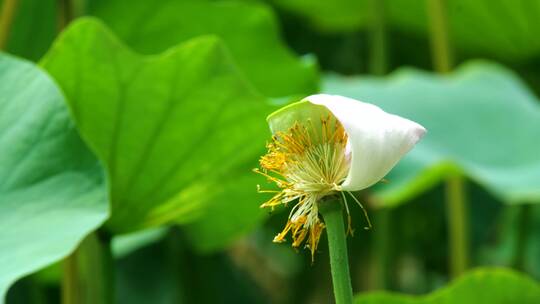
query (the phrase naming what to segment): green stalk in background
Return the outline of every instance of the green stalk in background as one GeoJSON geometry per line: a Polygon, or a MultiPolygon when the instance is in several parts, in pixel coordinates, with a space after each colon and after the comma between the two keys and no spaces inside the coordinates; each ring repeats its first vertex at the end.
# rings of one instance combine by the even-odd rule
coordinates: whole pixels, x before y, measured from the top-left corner
{"type": "Polygon", "coordinates": [[[436,71],[440,73],[448,73],[452,69],[453,61],[453,57],[450,45],[448,23],[446,12],[446,0],[426,0],[428,5],[427,10],[430,23],[430,31],[431,45],[433,64],[436,71]]]}
{"type": "Polygon", "coordinates": [[[18,5],[18,0],[4,0],[1,8],[0,15],[0,50],[4,50],[6,46],[11,28],[16,12],[18,5]]]}
{"type": "Polygon", "coordinates": [[[58,16],[57,14],[58,32],[62,31],[71,21],[77,18],[85,15],[86,11],[87,4],[86,0],[57,0],[58,16]]]}
{"type": "Polygon", "coordinates": [[[57,18],[58,30],[59,32],[63,30],[74,18],[75,17],[74,8],[74,4],[72,0],[57,0],[58,12],[57,18]]]}
{"type": "Polygon", "coordinates": [[[391,289],[392,273],[392,260],[392,247],[393,243],[392,222],[393,209],[390,208],[378,209],[374,214],[373,244],[372,249],[371,258],[374,262],[369,285],[370,289],[376,290],[391,289]]]}
{"type": "Polygon", "coordinates": [[[64,260],[64,271],[62,285],[62,304],[92,304],[96,303],[105,304],[110,304],[114,303],[114,260],[111,249],[110,235],[101,232],[97,232],[88,236],[72,254],[64,260]]]}
{"type": "Polygon", "coordinates": [[[61,300],[63,304],[78,304],[80,296],[80,291],[79,289],[80,285],[78,271],[77,254],[77,250],[76,250],[63,260],[63,272],[61,294],[61,300]]]}
{"type": "Polygon", "coordinates": [[[110,304],[114,303],[114,288],[115,284],[114,275],[114,258],[112,253],[111,242],[112,237],[103,231],[98,231],[90,236],[85,244],[82,244],[80,250],[82,251],[81,258],[81,266],[84,278],[84,286],[86,291],[85,296],[85,303],[91,304],[96,303],[110,304]]]}
{"type": "MultiPolygon", "coordinates": [[[[454,278],[465,272],[469,264],[469,254],[468,223],[465,188],[465,182],[462,176],[455,174],[447,178],[446,183],[446,198],[449,236],[450,259],[449,264],[451,276],[454,278]]],[[[453,64],[453,58],[450,44],[448,22],[446,12],[446,0],[427,0],[428,17],[430,21],[432,56],[435,70],[440,73],[449,73],[453,64]]]]}
{"type": "MultiPolygon", "coordinates": [[[[114,259],[111,249],[111,237],[107,232],[98,231],[86,237],[70,256],[66,257],[63,262],[62,295],[62,304],[91,304],[95,303],[110,304],[114,303],[114,259]]],[[[85,6],[85,0],[57,0],[57,16],[58,32],[61,32],[74,19],[78,16],[83,15],[85,6]]]]}
{"type": "Polygon", "coordinates": [[[370,0],[369,6],[371,19],[370,20],[370,25],[369,40],[370,45],[369,70],[371,74],[378,75],[382,75],[386,74],[388,69],[387,56],[387,44],[385,24],[385,19],[384,0],[370,0]]]}
{"type": "Polygon", "coordinates": [[[455,278],[465,272],[469,265],[469,259],[468,255],[469,251],[468,226],[468,216],[465,191],[465,180],[460,176],[456,175],[448,178],[446,182],[446,198],[450,251],[450,272],[452,277],[455,278]]]}
{"type": "MultiPolygon", "coordinates": [[[[391,226],[391,221],[392,209],[381,209],[374,213],[375,226],[372,250],[370,254],[373,268],[370,271],[368,287],[375,290],[386,289],[390,286],[391,256],[390,248],[392,243],[391,226]]],[[[369,72],[374,75],[385,75],[388,71],[388,58],[387,49],[388,47],[386,34],[385,15],[385,0],[370,0],[369,4],[370,16],[369,36],[370,52],[369,72]]]]}
{"type": "Polygon", "coordinates": [[[343,217],[341,201],[334,199],[320,204],[320,210],[326,226],[329,250],[332,280],[336,304],[349,304],[353,303],[353,295],[349,269],[349,264],[346,240],[346,235],[343,217]]]}

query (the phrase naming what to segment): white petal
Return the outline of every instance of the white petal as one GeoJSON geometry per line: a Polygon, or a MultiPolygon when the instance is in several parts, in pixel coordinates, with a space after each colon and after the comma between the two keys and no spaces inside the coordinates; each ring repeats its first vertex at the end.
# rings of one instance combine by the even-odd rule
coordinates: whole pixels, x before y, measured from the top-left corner
{"type": "Polygon", "coordinates": [[[368,187],[381,180],[420,139],[426,132],[425,128],[414,122],[396,115],[388,114],[375,105],[336,95],[319,94],[310,96],[304,99],[314,104],[325,106],[342,124],[349,137],[350,150],[352,154],[351,165],[348,176],[342,185],[343,189],[349,191],[357,191],[368,187]]]}

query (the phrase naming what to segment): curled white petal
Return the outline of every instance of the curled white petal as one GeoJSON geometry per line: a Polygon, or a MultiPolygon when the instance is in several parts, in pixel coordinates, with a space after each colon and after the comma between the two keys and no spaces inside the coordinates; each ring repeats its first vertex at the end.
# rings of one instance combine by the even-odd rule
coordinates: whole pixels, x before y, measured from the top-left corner
{"type": "Polygon", "coordinates": [[[417,123],[399,116],[387,113],[375,105],[337,95],[317,94],[303,99],[313,104],[324,106],[340,121],[348,135],[351,157],[351,165],[348,176],[341,186],[343,190],[356,191],[364,189],[374,184],[382,179],[412,147],[416,144],[425,133],[426,129],[417,123]]]}

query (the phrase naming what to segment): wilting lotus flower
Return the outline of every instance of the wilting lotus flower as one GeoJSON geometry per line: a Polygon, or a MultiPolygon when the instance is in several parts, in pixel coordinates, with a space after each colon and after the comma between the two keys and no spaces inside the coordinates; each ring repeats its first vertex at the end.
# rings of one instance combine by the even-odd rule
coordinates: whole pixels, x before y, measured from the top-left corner
{"type": "Polygon", "coordinates": [[[336,95],[319,94],[310,96],[301,101],[278,110],[267,118],[273,135],[272,140],[267,146],[269,152],[260,159],[260,169],[254,170],[278,185],[280,191],[259,191],[263,192],[276,192],[274,196],[260,207],[272,207],[298,200],[290,213],[289,219],[283,231],[274,238],[274,242],[283,242],[287,233],[291,232],[293,241],[292,246],[299,247],[307,237],[306,247],[310,249],[313,257],[321,234],[325,226],[319,216],[319,203],[323,197],[340,193],[343,197],[347,213],[349,209],[346,202],[344,192],[357,191],[371,186],[381,180],[412,147],[416,144],[426,131],[421,125],[407,119],[387,113],[375,105],[336,95]]]}

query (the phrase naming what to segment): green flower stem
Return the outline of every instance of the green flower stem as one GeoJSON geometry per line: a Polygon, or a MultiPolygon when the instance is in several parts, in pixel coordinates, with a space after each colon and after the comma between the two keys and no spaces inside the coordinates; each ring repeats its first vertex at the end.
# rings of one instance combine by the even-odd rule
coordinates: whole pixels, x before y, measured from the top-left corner
{"type": "Polygon", "coordinates": [[[320,204],[320,212],[322,215],[326,226],[328,241],[330,259],[331,273],[336,304],[349,304],[353,303],[353,298],[352,287],[350,277],[348,256],[346,240],[346,235],[343,217],[341,200],[330,200],[320,204]]]}
{"type": "Polygon", "coordinates": [[[427,0],[427,7],[430,24],[431,38],[431,46],[433,62],[436,71],[443,73],[448,73],[452,67],[453,58],[449,38],[449,34],[446,10],[446,0],[427,0]]]}
{"type": "Polygon", "coordinates": [[[4,0],[1,8],[0,9],[0,50],[5,49],[9,36],[11,28],[16,12],[18,5],[19,0],[4,0]]]}
{"type": "Polygon", "coordinates": [[[371,15],[369,36],[370,42],[370,58],[369,67],[370,73],[377,75],[384,75],[387,71],[387,44],[384,16],[384,0],[370,0],[369,4],[370,6],[370,15],[371,15]]]}
{"type": "Polygon", "coordinates": [[[451,276],[455,278],[465,272],[469,264],[469,255],[468,224],[467,217],[468,213],[466,208],[465,183],[464,179],[460,176],[455,175],[447,179],[446,184],[446,197],[449,235],[450,259],[450,270],[451,276]]]}
{"type": "Polygon", "coordinates": [[[114,261],[111,250],[110,236],[100,231],[88,236],[73,253],[64,260],[64,274],[62,285],[62,304],[68,304],[92,303],[109,304],[114,303],[114,261]]]}

